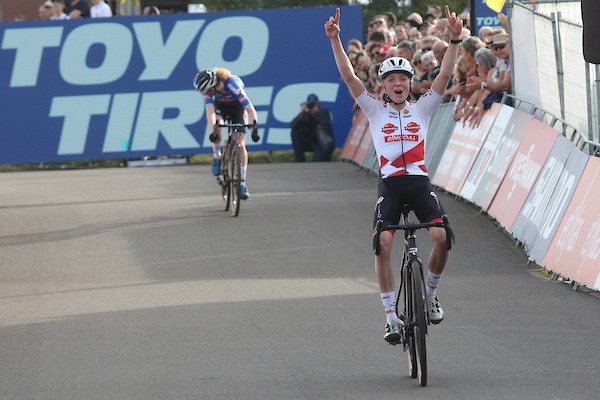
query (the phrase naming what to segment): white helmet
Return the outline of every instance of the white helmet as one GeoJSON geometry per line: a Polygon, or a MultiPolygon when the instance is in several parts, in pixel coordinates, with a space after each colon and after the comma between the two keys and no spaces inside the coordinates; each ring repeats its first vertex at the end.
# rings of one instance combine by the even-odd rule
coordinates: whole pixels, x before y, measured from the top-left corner
{"type": "Polygon", "coordinates": [[[214,71],[209,69],[209,70],[202,71],[197,73],[194,79],[194,87],[199,91],[204,92],[215,86],[217,83],[217,75],[214,71]]]}
{"type": "Polygon", "coordinates": [[[386,59],[382,62],[378,71],[378,76],[381,81],[390,73],[397,72],[402,72],[406,74],[410,77],[414,76],[414,71],[410,63],[407,59],[400,57],[391,57],[386,59]]]}

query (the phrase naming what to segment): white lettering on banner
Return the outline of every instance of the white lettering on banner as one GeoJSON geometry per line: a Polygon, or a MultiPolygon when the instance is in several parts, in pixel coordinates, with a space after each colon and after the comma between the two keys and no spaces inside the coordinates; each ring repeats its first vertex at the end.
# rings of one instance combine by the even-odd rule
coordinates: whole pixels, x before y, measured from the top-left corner
{"type": "Polygon", "coordinates": [[[552,156],[548,161],[538,180],[533,192],[533,198],[524,205],[522,214],[536,226],[540,226],[540,223],[544,217],[544,211],[549,202],[561,174],[564,168],[564,164],[552,156]]]}
{"type": "Polygon", "coordinates": [[[205,21],[203,20],[185,20],[176,22],[171,32],[165,41],[162,35],[161,26],[159,22],[146,23],[134,23],[133,27],[143,57],[145,62],[146,68],[139,77],[139,81],[152,80],[168,79],[185,52],[199,32],[205,21]]]}
{"type": "MultiPolygon", "coordinates": [[[[66,155],[83,154],[90,128],[91,117],[95,115],[108,115],[108,125],[104,145],[105,151],[126,151],[133,122],[139,94],[123,94],[115,95],[111,105],[111,95],[101,95],[58,97],[53,98],[49,117],[63,117],[64,121],[57,155],[66,155]]],[[[160,134],[172,149],[200,147],[186,126],[198,122],[203,115],[198,106],[198,94],[191,90],[187,91],[143,93],[137,116],[131,150],[155,150],[160,134]],[[169,110],[171,115],[164,115],[169,110]]]]}
{"type": "Polygon", "coordinates": [[[8,29],[4,30],[4,35],[2,43],[2,49],[15,49],[16,53],[10,83],[10,87],[29,87],[37,85],[44,48],[49,47],[59,47],[61,42],[63,27],[48,27],[46,28],[8,29]]]}
{"type": "Polygon", "coordinates": [[[198,43],[196,54],[196,65],[198,70],[208,69],[217,65],[236,72],[240,76],[249,75],[257,71],[264,61],[269,45],[269,29],[264,21],[255,17],[238,16],[218,19],[209,24],[203,31],[201,39],[198,43]],[[239,56],[233,61],[224,59],[221,52],[214,49],[223,49],[228,41],[235,37],[242,39],[242,45],[239,56]]]}
{"type": "Polygon", "coordinates": [[[198,109],[198,93],[192,90],[185,91],[143,93],[131,147],[131,151],[152,150],[156,149],[160,134],[164,138],[172,149],[196,148],[200,147],[186,126],[198,122],[202,114],[198,109]],[[169,110],[178,112],[174,118],[165,118],[164,113],[169,110]]]}
{"type": "Polygon", "coordinates": [[[562,250],[566,250],[567,252],[571,252],[577,242],[578,237],[582,227],[584,223],[584,219],[581,217],[583,213],[584,209],[584,203],[580,203],[577,207],[573,214],[569,215],[564,226],[559,234],[558,233],[557,247],[562,250]]]}
{"type": "MultiPolygon", "coordinates": [[[[53,97],[49,117],[64,117],[58,154],[63,155],[83,154],[90,128],[91,116],[104,116],[103,123],[107,125],[102,152],[107,153],[135,151],[153,151],[157,149],[158,139],[161,135],[172,149],[188,149],[212,146],[208,141],[208,126],[204,136],[204,142],[201,146],[190,131],[189,126],[195,124],[205,116],[202,98],[194,89],[185,91],[109,94],[82,96],[53,97]]],[[[297,113],[300,104],[315,86],[323,89],[318,92],[322,102],[334,102],[341,84],[312,82],[304,84],[294,84],[283,88],[275,94],[273,102],[270,101],[274,91],[273,87],[246,88],[256,107],[272,105],[273,110],[279,110],[277,122],[285,125],[285,128],[271,128],[266,132],[267,143],[286,145],[291,143],[289,123],[297,113]]],[[[259,115],[259,128],[266,124],[271,115],[266,111],[257,111],[259,115]]],[[[251,147],[255,143],[248,143],[251,147]]]]}
{"type": "Polygon", "coordinates": [[[131,133],[133,131],[136,113],[139,97],[139,93],[126,93],[124,94],[118,94],[114,95],[111,105],[111,110],[103,147],[103,152],[107,153],[112,152],[121,152],[128,151],[130,147],[131,133]]]}
{"type": "Polygon", "coordinates": [[[103,115],[108,112],[111,95],[105,95],[74,96],[72,97],[57,97],[53,98],[49,115],[51,117],[64,117],[64,122],[57,153],[58,155],[83,154],[92,115],[103,115]]]}
{"type": "Polygon", "coordinates": [[[63,81],[75,85],[96,85],[110,83],[116,81],[123,76],[129,66],[133,45],[133,39],[130,31],[126,26],[117,23],[84,24],[74,29],[66,38],[62,47],[59,64],[59,68],[63,81]],[[87,63],[88,53],[97,45],[102,45],[106,51],[101,65],[90,67],[87,63]]]}
{"type": "Polygon", "coordinates": [[[557,194],[554,200],[551,204],[550,210],[546,213],[546,217],[543,221],[540,231],[541,236],[545,239],[548,239],[555,226],[559,223],[560,211],[564,209],[569,199],[569,195],[575,183],[576,177],[566,171],[561,176],[557,184],[556,189],[557,194]]]}
{"type": "Polygon", "coordinates": [[[476,17],[477,25],[478,26],[489,26],[493,27],[501,25],[500,24],[499,19],[496,17],[491,16],[487,16],[485,17],[476,17]]]}
{"type": "Polygon", "coordinates": [[[600,219],[597,217],[593,223],[587,236],[581,251],[581,256],[595,261],[597,260],[600,253],[600,219]]]}
{"type": "MultiPolygon", "coordinates": [[[[187,20],[176,22],[167,39],[163,40],[160,22],[142,22],[132,24],[133,34],[129,26],[115,22],[100,22],[81,25],[69,32],[61,46],[64,27],[5,29],[1,49],[16,50],[10,83],[10,87],[33,87],[37,84],[45,48],[60,47],[59,68],[61,78],[71,85],[99,85],[114,82],[122,77],[130,67],[136,43],[147,66],[138,77],[139,81],[168,79],[198,35],[206,20],[187,20]],[[88,66],[88,55],[100,46],[104,49],[104,56],[99,65],[88,66]]],[[[265,58],[269,45],[269,29],[265,22],[257,17],[239,17],[218,18],[208,24],[197,41],[195,58],[198,69],[207,69],[218,65],[234,71],[241,76],[249,75],[259,70],[265,58]],[[229,41],[236,38],[242,41],[240,52],[234,60],[223,59],[223,49],[229,41]]]]}
{"type": "Polygon", "coordinates": [[[518,185],[528,192],[530,191],[541,168],[541,165],[532,159],[531,155],[535,148],[535,144],[532,144],[528,150],[527,154],[519,153],[516,155],[515,160],[509,172],[509,177],[513,180],[513,184],[511,190],[507,196],[507,200],[511,198],[518,185]]]}
{"type": "MultiPolygon", "coordinates": [[[[514,140],[507,137],[502,137],[498,145],[497,150],[493,153],[492,158],[486,172],[497,178],[502,177],[508,166],[511,161],[512,157],[511,156],[518,145],[518,142],[514,140]]],[[[497,182],[498,184],[501,182],[497,182]]]]}

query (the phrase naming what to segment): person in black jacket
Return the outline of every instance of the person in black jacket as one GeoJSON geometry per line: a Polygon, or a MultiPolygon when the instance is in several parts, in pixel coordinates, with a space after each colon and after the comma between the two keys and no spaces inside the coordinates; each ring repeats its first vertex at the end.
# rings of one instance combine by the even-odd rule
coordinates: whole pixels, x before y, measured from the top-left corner
{"type": "Polygon", "coordinates": [[[318,96],[314,94],[309,94],[306,101],[302,103],[300,113],[291,121],[291,137],[296,161],[301,162],[306,161],[305,155],[305,151],[313,152],[313,157],[312,161],[330,161],[332,153],[335,149],[335,142],[333,131],[331,114],[329,109],[320,106],[318,96]]]}

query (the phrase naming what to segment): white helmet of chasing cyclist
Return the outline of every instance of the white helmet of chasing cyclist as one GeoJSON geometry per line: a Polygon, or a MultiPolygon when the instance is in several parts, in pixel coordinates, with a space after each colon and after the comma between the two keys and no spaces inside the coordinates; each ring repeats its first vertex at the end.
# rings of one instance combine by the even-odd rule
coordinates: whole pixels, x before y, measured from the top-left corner
{"type": "Polygon", "coordinates": [[[410,63],[407,59],[400,57],[391,57],[386,59],[382,62],[378,71],[378,76],[380,80],[383,80],[388,74],[396,72],[401,72],[407,74],[411,79],[414,74],[414,70],[410,63]]]}

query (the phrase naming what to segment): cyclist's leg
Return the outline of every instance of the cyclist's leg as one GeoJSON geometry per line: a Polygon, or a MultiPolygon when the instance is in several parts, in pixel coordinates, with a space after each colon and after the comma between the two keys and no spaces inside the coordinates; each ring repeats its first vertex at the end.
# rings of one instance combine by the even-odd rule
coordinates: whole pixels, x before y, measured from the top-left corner
{"type": "MultiPolygon", "coordinates": [[[[449,253],[446,247],[446,234],[443,228],[434,227],[429,229],[429,233],[432,244],[432,249],[428,263],[428,273],[426,279],[426,293],[428,300],[429,319],[433,323],[438,323],[443,320],[444,314],[442,307],[437,296],[437,289],[448,259],[449,253]]],[[[415,211],[420,221],[440,221],[445,212],[428,179],[423,182],[423,186],[419,191],[420,194],[416,203],[415,211]]]]}
{"type": "MultiPolygon", "coordinates": [[[[216,126],[215,131],[217,135],[217,140],[212,143],[213,153],[213,164],[211,168],[213,175],[217,176],[221,174],[221,140],[222,142],[221,128],[216,126]]],[[[216,117],[216,124],[223,124],[223,119],[219,112],[219,108],[215,107],[216,117]]]]}
{"type": "MultiPolygon", "coordinates": [[[[241,198],[245,200],[249,197],[249,192],[246,185],[246,180],[248,165],[248,155],[246,147],[246,128],[241,128],[236,135],[236,141],[240,146],[241,184],[240,182],[241,190],[241,198]]],[[[232,123],[239,124],[245,124],[245,111],[241,104],[237,102],[232,102],[229,106],[227,111],[232,123]]]]}
{"type": "MultiPolygon", "coordinates": [[[[400,333],[401,322],[397,317],[396,303],[397,297],[395,291],[396,290],[391,258],[391,253],[393,245],[393,234],[389,231],[385,231],[380,233],[380,254],[375,257],[375,264],[376,274],[380,291],[380,295],[386,315],[386,331],[384,339],[392,344],[398,343],[401,339],[401,331],[400,333]]],[[[393,182],[389,182],[381,181],[379,185],[379,194],[374,215],[374,224],[379,220],[383,220],[383,225],[397,224],[400,216],[398,208],[394,206],[398,203],[398,197],[393,182]]]]}

